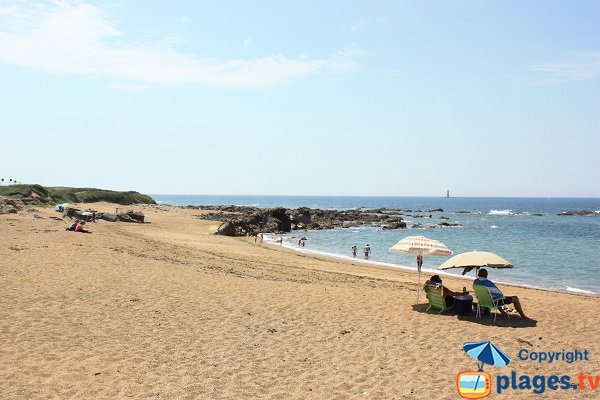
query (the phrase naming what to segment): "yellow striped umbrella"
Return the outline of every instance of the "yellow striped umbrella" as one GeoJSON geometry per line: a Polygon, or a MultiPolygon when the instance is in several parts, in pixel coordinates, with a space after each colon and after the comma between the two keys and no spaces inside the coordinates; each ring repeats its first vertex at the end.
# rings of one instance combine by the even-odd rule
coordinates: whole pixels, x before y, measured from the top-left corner
{"type": "MultiPolygon", "coordinates": [[[[453,253],[446,245],[439,241],[427,238],[423,236],[408,236],[402,239],[389,249],[390,252],[397,252],[417,254],[426,254],[436,256],[449,256],[453,253]]],[[[420,279],[421,269],[418,264],[418,278],[416,304],[419,304],[420,279]]]]}
{"type": "Polygon", "coordinates": [[[451,258],[442,264],[438,269],[443,270],[454,268],[463,268],[463,275],[471,270],[475,268],[478,269],[483,267],[488,268],[513,268],[513,264],[504,258],[494,253],[482,251],[472,251],[459,254],[451,258]]]}
{"type": "Polygon", "coordinates": [[[389,251],[394,252],[399,252],[417,254],[426,254],[436,256],[451,256],[453,253],[446,245],[439,241],[427,238],[423,236],[407,236],[390,248],[389,251]]]}

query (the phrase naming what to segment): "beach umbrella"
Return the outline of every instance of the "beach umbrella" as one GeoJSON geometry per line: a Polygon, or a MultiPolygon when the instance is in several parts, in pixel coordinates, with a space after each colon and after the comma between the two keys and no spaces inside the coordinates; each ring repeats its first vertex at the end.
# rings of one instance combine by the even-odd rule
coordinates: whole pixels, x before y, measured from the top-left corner
{"type": "Polygon", "coordinates": [[[472,251],[459,254],[451,258],[442,264],[439,268],[441,270],[445,270],[453,268],[464,268],[462,275],[464,275],[471,270],[475,268],[478,269],[483,267],[488,268],[512,268],[513,264],[504,258],[494,253],[482,251],[472,251]]]}
{"type": "Polygon", "coordinates": [[[483,365],[487,364],[495,366],[507,366],[510,362],[510,358],[489,341],[484,342],[468,342],[464,344],[464,351],[471,357],[482,363],[478,366],[480,371],[483,371],[483,365]]]}
{"type": "Polygon", "coordinates": [[[418,254],[417,261],[418,273],[417,296],[416,300],[417,306],[419,303],[420,280],[422,257],[420,257],[422,254],[437,256],[448,256],[452,255],[452,252],[446,245],[439,241],[427,238],[423,236],[408,236],[402,239],[389,249],[390,252],[397,252],[418,254]]]}

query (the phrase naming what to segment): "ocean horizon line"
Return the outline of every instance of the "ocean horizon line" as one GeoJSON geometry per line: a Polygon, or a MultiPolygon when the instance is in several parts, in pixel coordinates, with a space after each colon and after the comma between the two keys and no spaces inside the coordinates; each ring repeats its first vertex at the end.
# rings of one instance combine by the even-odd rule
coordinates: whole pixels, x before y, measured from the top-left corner
{"type": "Polygon", "coordinates": [[[423,198],[434,199],[438,198],[443,199],[515,199],[573,199],[596,200],[600,200],[600,196],[581,197],[565,196],[449,196],[417,195],[307,195],[285,194],[202,194],[168,193],[149,193],[150,196],[207,196],[230,197],[286,197],[291,198],[295,197],[314,198],[373,198],[423,198]]]}

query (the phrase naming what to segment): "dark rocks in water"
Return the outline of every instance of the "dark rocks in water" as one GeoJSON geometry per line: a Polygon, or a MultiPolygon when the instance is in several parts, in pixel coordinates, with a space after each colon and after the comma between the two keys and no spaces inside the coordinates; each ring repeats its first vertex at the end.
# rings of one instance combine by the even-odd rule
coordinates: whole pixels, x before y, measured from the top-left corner
{"type": "Polygon", "coordinates": [[[470,211],[458,211],[455,213],[460,214],[469,214],[472,212],[470,211]]]}
{"type": "Polygon", "coordinates": [[[363,213],[364,212],[369,213],[373,213],[393,215],[402,215],[402,213],[424,213],[439,212],[443,212],[444,210],[440,208],[433,209],[429,210],[416,210],[408,209],[388,208],[382,207],[380,208],[368,209],[364,209],[363,213]]]}
{"type": "Polygon", "coordinates": [[[440,216],[440,219],[445,220],[449,220],[449,217],[444,216],[440,216]]]}
{"type": "Polygon", "coordinates": [[[444,227],[451,227],[462,226],[461,224],[455,223],[442,222],[437,225],[444,227]]]}
{"type": "Polygon", "coordinates": [[[579,216],[596,215],[600,215],[600,212],[588,210],[579,210],[577,211],[568,211],[557,214],[559,216],[579,216]]]}
{"type": "Polygon", "coordinates": [[[539,213],[534,213],[530,215],[534,216],[543,216],[543,214],[539,213]]]}
{"type": "Polygon", "coordinates": [[[418,228],[422,228],[423,227],[422,225],[417,223],[418,224],[414,224],[410,227],[414,229],[418,228]]]}
{"type": "Polygon", "coordinates": [[[396,209],[374,209],[364,210],[360,209],[342,210],[333,210],[311,209],[306,207],[295,209],[278,208],[262,209],[254,207],[218,206],[188,206],[187,208],[209,211],[195,217],[202,219],[222,222],[222,228],[216,233],[229,236],[241,236],[254,235],[258,233],[281,233],[293,230],[318,230],[340,228],[347,228],[366,225],[375,226],[385,226],[389,229],[400,229],[406,226],[396,209]]]}
{"type": "MultiPolygon", "coordinates": [[[[333,210],[313,209],[305,207],[294,209],[287,209],[282,207],[265,209],[254,207],[228,205],[230,206],[187,206],[186,208],[202,210],[207,212],[195,216],[200,219],[222,222],[216,234],[231,236],[246,236],[261,233],[282,233],[294,230],[319,230],[339,228],[349,228],[359,226],[368,226],[381,227],[386,230],[406,228],[406,224],[401,216],[405,210],[398,209],[378,208],[367,209],[363,208],[344,210],[333,210]]],[[[419,210],[415,212],[442,212],[442,208],[425,211],[419,210]]],[[[416,216],[423,218],[428,216],[416,216]]],[[[416,227],[422,227],[418,223],[416,227]]]]}
{"type": "Polygon", "coordinates": [[[407,226],[405,222],[401,221],[402,222],[396,222],[389,225],[386,225],[381,228],[384,230],[388,230],[403,229],[407,226]]]}

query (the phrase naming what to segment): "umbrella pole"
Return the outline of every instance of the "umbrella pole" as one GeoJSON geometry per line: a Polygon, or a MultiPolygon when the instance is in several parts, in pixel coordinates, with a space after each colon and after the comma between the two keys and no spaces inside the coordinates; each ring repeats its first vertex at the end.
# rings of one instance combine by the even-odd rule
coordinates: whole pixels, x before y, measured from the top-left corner
{"type": "MultiPolygon", "coordinates": [[[[417,292],[416,297],[416,304],[418,307],[419,303],[420,285],[421,266],[419,263],[419,258],[417,258],[418,276],[417,292]]],[[[421,253],[418,254],[422,257],[421,253]]]]}
{"type": "Polygon", "coordinates": [[[421,273],[419,269],[418,278],[417,290],[416,301],[416,305],[419,305],[419,301],[420,283],[420,277],[421,273]]]}

